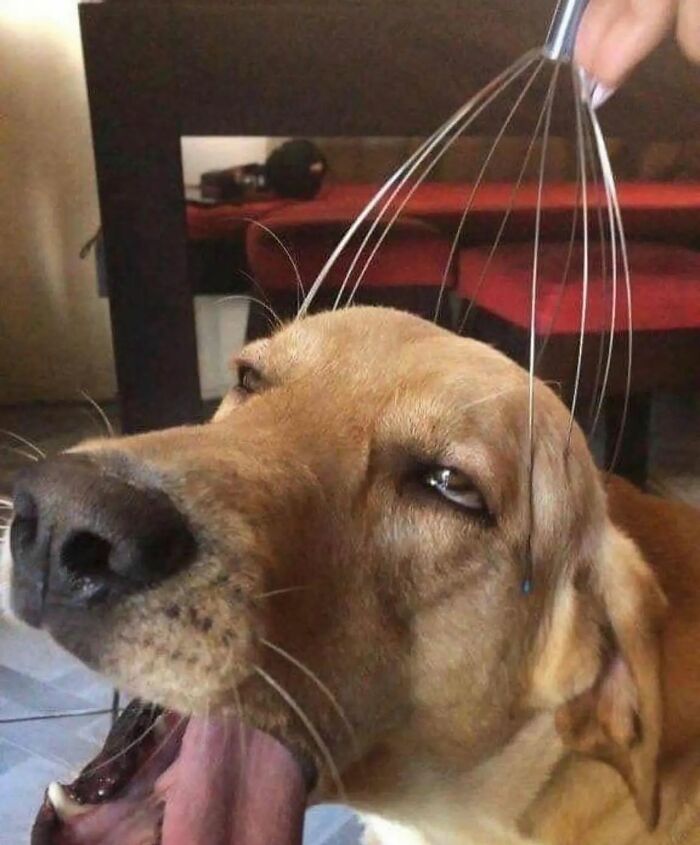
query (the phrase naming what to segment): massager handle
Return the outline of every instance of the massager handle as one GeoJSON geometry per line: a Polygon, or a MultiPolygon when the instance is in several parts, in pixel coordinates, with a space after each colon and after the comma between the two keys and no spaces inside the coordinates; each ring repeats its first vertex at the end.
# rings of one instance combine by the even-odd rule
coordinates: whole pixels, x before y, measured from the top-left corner
{"type": "Polygon", "coordinates": [[[550,28],[544,45],[543,52],[546,57],[555,61],[571,61],[574,53],[576,38],[581,20],[589,0],[558,0],[550,28]]]}

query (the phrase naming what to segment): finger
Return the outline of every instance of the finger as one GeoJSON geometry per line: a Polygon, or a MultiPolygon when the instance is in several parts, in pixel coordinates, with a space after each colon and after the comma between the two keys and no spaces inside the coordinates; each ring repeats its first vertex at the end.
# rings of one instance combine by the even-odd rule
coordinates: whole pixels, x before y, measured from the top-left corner
{"type": "Polygon", "coordinates": [[[580,24],[575,47],[575,59],[584,68],[592,70],[596,53],[601,42],[607,35],[611,28],[625,11],[627,0],[590,0],[580,24]]]}
{"type": "Polygon", "coordinates": [[[676,11],[677,0],[591,0],[582,21],[576,47],[576,61],[597,80],[610,88],[616,88],[637,64],[658,45],[670,28],[676,11]]]}
{"type": "Polygon", "coordinates": [[[696,0],[681,0],[679,8],[677,32],[678,41],[685,54],[693,61],[700,62],[700,3],[696,0]]]}

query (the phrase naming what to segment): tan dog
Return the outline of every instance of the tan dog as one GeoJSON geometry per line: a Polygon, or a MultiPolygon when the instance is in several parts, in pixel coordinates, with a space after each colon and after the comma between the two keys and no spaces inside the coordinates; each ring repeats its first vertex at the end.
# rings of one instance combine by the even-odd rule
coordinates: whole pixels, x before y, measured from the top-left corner
{"type": "Polygon", "coordinates": [[[368,841],[385,843],[607,845],[626,843],[700,843],[700,527],[695,510],[645,496],[620,480],[603,484],[577,427],[569,434],[569,413],[547,386],[536,384],[532,496],[529,481],[527,374],[500,354],[476,341],[461,339],[414,317],[383,309],[355,308],[296,322],[269,340],[254,343],[236,360],[241,379],[209,424],[83,445],[75,458],[19,482],[13,535],[15,611],[122,686],[182,714],[242,712],[246,722],[277,737],[319,773],[309,801],[343,798],[371,817],[368,841]],[[143,575],[144,552],[124,551],[123,522],[138,534],[160,525],[171,550],[163,573],[143,575]],[[42,521],[52,521],[51,541],[37,553],[42,521]],[[533,590],[521,589],[531,566],[533,590]],[[70,581],[53,575],[68,568],[70,581]]]}

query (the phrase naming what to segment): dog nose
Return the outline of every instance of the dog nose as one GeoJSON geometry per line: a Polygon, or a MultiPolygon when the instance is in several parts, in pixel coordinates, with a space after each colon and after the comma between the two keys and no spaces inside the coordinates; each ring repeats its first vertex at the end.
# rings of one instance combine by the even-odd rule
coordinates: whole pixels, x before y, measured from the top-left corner
{"type": "Polygon", "coordinates": [[[20,605],[19,614],[29,622],[42,611],[45,603],[83,605],[153,587],[182,568],[191,557],[194,539],[183,516],[169,497],[162,490],[139,486],[107,472],[97,461],[82,455],[63,455],[37,464],[18,476],[13,493],[14,515],[10,535],[10,545],[13,561],[13,606],[15,597],[20,605]]]}

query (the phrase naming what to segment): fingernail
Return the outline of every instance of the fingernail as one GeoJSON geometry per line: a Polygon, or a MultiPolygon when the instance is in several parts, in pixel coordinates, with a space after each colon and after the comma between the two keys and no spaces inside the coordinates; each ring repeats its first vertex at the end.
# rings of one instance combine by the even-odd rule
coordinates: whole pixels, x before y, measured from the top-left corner
{"type": "Polygon", "coordinates": [[[578,69],[581,90],[584,101],[590,102],[593,94],[598,84],[597,80],[584,68],[580,67],[578,69]]]}
{"type": "Polygon", "coordinates": [[[599,82],[594,88],[591,94],[590,101],[593,111],[598,109],[613,96],[617,89],[612,87],[609,87],[599,82]]]}

